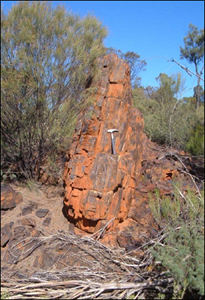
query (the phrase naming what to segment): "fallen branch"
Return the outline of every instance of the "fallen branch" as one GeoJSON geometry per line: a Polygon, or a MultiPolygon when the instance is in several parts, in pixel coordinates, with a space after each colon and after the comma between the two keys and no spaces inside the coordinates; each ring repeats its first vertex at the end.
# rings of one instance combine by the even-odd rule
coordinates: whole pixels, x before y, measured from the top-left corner
{"type": "MultiPolygon", "coordinates": [[[[59,282],[54,282],[36,283],[22,286],[21,284],[17,284],[13,287],[8,287],[4,282],[2,285],[2,292],[6,292],[10,294],[9,299],[17,299],[17,296],[20,296],[22,300],[25,297],[29,298],[34,296],[37,297],[48,296],[52,298],[52,299],[64,297],[69,297],[69,299],[74,299],[78,298],[83,299],[97,299],[101,295],[106,293],[107,298],[111,296],[110,293],[123,290],[123,296],[130,290],[132,294],[144,290],[151,290],[149,289],[159,290],[162,286],[166,291],[165,286],[170,286],[174,282],[173,278],[168,278],[166,279],[157,279],[151,280],[149,279],[143,282],[138,283],[132,282],[127,282],[123,283],[119,282],[105,282],[105,283],[85,281],[72,280],[59,282]]],[[[104,299],[105,295],[103,295],[104,299]]]]}

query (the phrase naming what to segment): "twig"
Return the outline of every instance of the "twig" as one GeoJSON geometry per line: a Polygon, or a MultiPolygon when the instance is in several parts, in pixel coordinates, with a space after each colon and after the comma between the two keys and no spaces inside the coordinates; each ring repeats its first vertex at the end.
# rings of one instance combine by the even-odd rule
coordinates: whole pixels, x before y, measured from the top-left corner
{"type": "Polygon", "coordinates": [[[107,222],[105,226],[93,234],[92,235],[92,236],[94,239],[96,236],[98,241],[102,236],[109,224],[116,219],[115,217],[113,218],[108,222],[107,222]]]}
{"type": "MultiPolygon", "coordinates": [[[[39,237],[35,240],[46,243],[53,248],[57,245],[66,247],[64,252],[57,261],[60,263],[64,262],[64,269],[56,269],[55,263],[49,270],[39,271],[28,277],[23,278],[15,277],[12,271],[9,275],[9,270],[3,271],[2,282],[2,291],[9,293],[9,299],[27,299],[32,298],[39,299],[45,296],[51,299],[60,299],[64,298],[73,299],[117,299],[115,298],[123,299],[131,295],[140,295],[144,292],[148,293],[149,289],[155,290],[159,287],[164,287],[169,290],[173,283],[166,274],[153,277],[153,272],[146,269],[148,265],[155,264],[150,253],[146,252],[144,256],[140,258],[131,257],[127,252],[126,255],[118,249],[112,249],[102,244],[92,236],[80,237],[68,232],[67,233],[59,232],[56,234],[48,234],[48,236],[39,237]],[[68,262],[64,259],[68,248],[73,245],[77,246],[79,252],[75,253],[70,251],[70,255],[83,262],[86,266],[70,266],[68,262]],[[167,281],[162,284],[161,277],[166,276],[167,281]]],[[[162,241],[165,236],[163,229],[156,238],[145,245],[152,245],[153,243],[162,241]]],[[[105,225],[98,233],[97,238],[101,234],[106,227],[105,225]]],[[[27,245],[32,241],[26,238],[23,240],[27,245]]],[[[15,273],[23,275],[23,270],[16,270],[15,273]]]]}

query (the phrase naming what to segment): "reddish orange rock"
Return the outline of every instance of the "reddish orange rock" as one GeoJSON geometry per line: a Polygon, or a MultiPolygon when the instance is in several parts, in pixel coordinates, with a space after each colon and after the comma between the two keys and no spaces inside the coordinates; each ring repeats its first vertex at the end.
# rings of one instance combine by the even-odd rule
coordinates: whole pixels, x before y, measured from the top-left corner
{"type": "Polygon", "coordinates": [[[22,202],[23,200],[22,195],[19,193],[15,192],[11,186],[7,184],[2,184],[1,187],[1,210],[13,209],[17,204],[22,202]]]}
{"type": "Polygon", "coordinates": [[[90,233],[94,233],[108,223],[111,219],[115,218],[115,226],[126,219],[130,205],[135,193],[136,184],[140,177],[141,173],[142,140],[143,136],[144,121],[139,110],[132,107],[132,93],[130,81],[130,72],[129,67],[123,60],[118,58],[116,54],[110,54],[99,60],[99,65],[102,71],[101,78],[98,84],[98,90],[95,96],[96,100],[93,109],[92,116],[89,120],[85,118],[79,118],[73,140],[72,146],[68,154],[69,160],[65,167],[64,177],[65,185],[64,211],[70,221],[80,229],[90,233]],[[111,139],[110,129],[116,129],[119,131],[113,133],[115,145],[116,154],[112,153],[111,139]]]}
{"type": "Polygon", "coordinates": [[[140,111],[132,107],[132,93],[130,81],[130,71],[128,65],[114,54],[110,54],[99,60],[99,66],[101,70],[101,75],[98,85],[98,90],[94,96],[95,100],[90,118],[86,118],[86,114],[82,112],[77,122],[72,144],[68,154],[69,159],[65,166],[64,175],[65,189],[64,212],[73,227],[73,231],[77,234],[92,233],[100,234],[101,242],[113,246],[123,247],[130,251],[140,252],[141,245],[156,235],[159,225],[154,220],[149,206],[150,196],[154,197],[155,189],[159,191],[161,195],[173,195],[173,184],[175,180],[183,182],[184,189],[193,184],[189,176],[180,171],[184,167],[167,153],[168,149],[151,142],[143,132],[144,121],[140,111]],[[116,153],[112,152],[110,128],[119,130],[113,133],[116,153]]]}

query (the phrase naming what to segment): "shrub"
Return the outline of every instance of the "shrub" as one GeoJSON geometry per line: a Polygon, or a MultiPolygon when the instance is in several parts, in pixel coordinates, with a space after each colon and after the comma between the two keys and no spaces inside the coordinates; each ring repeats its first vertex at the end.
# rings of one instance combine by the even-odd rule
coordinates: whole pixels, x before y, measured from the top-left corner
{"type": "Polygon", "coordinates": [[[180,86],[180,77],[178,73],[179,80],[175,80],[171,77],[167,77],[165,73],[158,77],[161,78],[159,89],[148,89],[140,87],[133,89],[133,105],[141,111],[143,115],[145,123],[145,132],[152,141],[161,144],[171,146],[177,149],[187,151],[195,155],[203,154],[204,149],[203,146],[204,132],[201,131],[204,124],[204,106],[202,105],[197,108],[193,97],[180,99],[179,96],[175,98],[176,91],[180,86]]]}
{"type": "Polygon", "coordinates": [[[98,71],[97,59],[106,52],[103,41],[107,34],[106,28],[94,17],[90,15],[83,18],[66,11],[63,5],[53,8],[51,3],[46,1],[20,1],[6,14],[2,10],[1,19],[1,84],[2,88],[1,107],[1,131],[2,163],[3,171],[7,171],[11,166],[26,179],[33,178],[38,178],[41,166],[49,154],[61,148],[65,148],[68,140],[71,136],[75,126],[75,120],[83,104],[87,105],[82,93],[88,86],[88,78],[92,78],[92,82],[96,78],[98,71]]]}
{"type": "Polygon", "coordinates": [[[163,233],[164,235],[163,243],[156,243],[150,251],[156,261],[160,261],[162,266],[167,269],[174,279],[173,296],[174,297],[182,299],[186,291],[190,292],[195,291],[200,295],[204,295],[204,235],[203,231],[204,225],[204,208],[203,195],[198,195],[193,191],[189,190],[185,196],[176,185],[173,197],[160,197],[158,192],[155,192],[155,196],[150,200],[150,205],[153,215],[159,226],[166,222],[163,233]]]}
{"type": "Polygon", "coordinates": [[[196,127],[196,129],[192,131],[192,135],[188,142],[187,142],[186,146],[186,150],[191,153],[191,154],[196,156],[200,155],[204,155],[204,126],[203,126],[199,124],[196,127]]]}

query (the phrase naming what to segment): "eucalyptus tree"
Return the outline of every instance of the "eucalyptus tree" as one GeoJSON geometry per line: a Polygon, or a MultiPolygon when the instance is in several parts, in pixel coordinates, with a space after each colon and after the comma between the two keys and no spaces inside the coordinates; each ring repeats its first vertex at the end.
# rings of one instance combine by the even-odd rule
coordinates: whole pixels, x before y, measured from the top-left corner
{"type": "Polygon", "coordinates": [[[184,37],[184,48],[180,46],[180,58],[184,59],[184,58],[188,60],[189,63],[193,63],[195,65],[195,69],[198,80],[197,81],[197,88],[196,99],[197,107],[199,107],[200,99],[200,85],[201,77],[203,73],[203,69],[204,67],[203,65],[200,72],[199,70],[199,66],[202,62],[203,64],[204,56],[204,29],[200,29],[200,30],[195,26],[193,24],[189,24],[189,29],[186,37],[184,37]]]}
{"type": "Polygon", "coordinates": [[[176,148],[180,149],[184,149],[187,142],[190,137],[190,133],[197,121],[195,115],[195,109],[193,105],[184,104],[181,96],[184,89],[184,80],[182,77],[181,73],[174,74],[170,76],[162,72],[156,79],[159,84],[159,87],[154,89],[149,87],[147,89],[137,88],[133,89],[133,100],[134,106],[140,109],[143,114],[145,121],[145,131],[151,140],[160,144],[167,145],[172,145],[176,148]]]}
{"type": "Polygon", "coordinates": [[[39,168],[47,151],[52,151],[63,136],[69,135],[73,120],[79,104],[82,99],[82,93],[85,88],[88,75],[92,78],[97,73],[96,61],[99,56],[105,53],[103,41],[107,34],[107,30],[94,16],[88,15],[83,18],[66,11],[65,6],[59,5],[54,8],[51,2],[39,1],[20,1],[6,14],[2,10],[1,17],[1,69],[2,107],[1,130],[2,162],[5,167],[12,167],[17,170],[27,178],[39,175],[39,168]]]}

